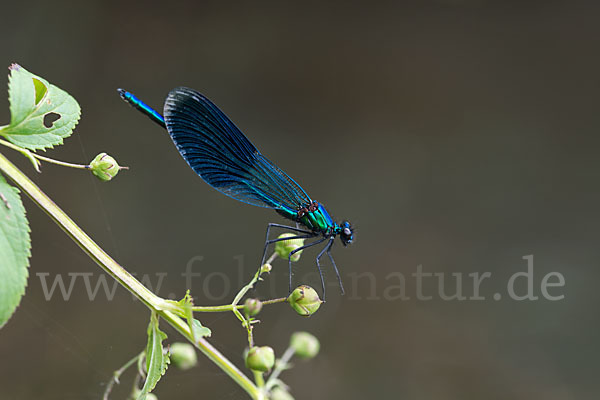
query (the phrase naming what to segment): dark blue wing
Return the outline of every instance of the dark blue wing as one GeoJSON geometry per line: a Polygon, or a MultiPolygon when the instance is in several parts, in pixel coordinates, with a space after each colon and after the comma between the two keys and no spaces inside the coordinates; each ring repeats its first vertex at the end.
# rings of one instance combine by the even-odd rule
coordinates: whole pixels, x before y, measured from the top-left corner
{"type": "Polygon", "coordinates": [[[228,196],[249,204],[269,208],[295,210],[311,203],[310,198],[300,186],[284,172],[263,156],[229,119],[209,100],[197,91],[183,87],[172,90],[167,97],[164,108],[164,117],[168,131],[180,153],[193,170],[211,186],[228,196]]]}

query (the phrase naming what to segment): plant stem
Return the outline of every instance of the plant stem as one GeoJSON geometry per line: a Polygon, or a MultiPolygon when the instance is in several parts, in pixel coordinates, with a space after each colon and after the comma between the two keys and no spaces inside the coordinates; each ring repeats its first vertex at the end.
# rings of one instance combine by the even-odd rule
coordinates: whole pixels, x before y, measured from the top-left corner
{"type": "Polygon", "coordinates": [[[265,388],[268,392],[275,385],[279,376],[288,366],[289,362],[295,353],[295,349],[292,347],[288,347],[281,358],[281,359],[277,360],[275,367],[273,370],[266,383],[265,388]]]}
{"type": "Polygon", "coordinates": [[[11,143],[0,139],[0,144],[20,152],[29,158],[33,157],[40,160],[59,165],[72,168],[83,169],[89,169],[90,167],[89,165],[79,164],[75,164],[61,161],[57,160],[47,157],[39,155],[33,152],[11,143]]]}
{"type": "MultiPolygon", "coordinates": [[[[231,304],[231,310],[242,323],[242,326],[246,328],[247,332],[248,339],[248,343],[250,348],[254,346],[253,333],[253,325],[252,327],[253,320],[248,315],[244,316],[239,310],[238,304],[245,295],[254,285],[257,282],[261,279],[260,276],[263,272],[261,265],[249,283],[240,289],[240,290],[234,298],[231,304]]],[[[268,259],[271,261],[274,259],[275,253],[268,259]]]]}
{"type": "Polygon", "coordinates": [[[205,339],[201,338],[195,340],[187,323],[169,310],[172,306],[168,301],[156,296],[114,260],[97,244],[63,211],[23,173],[5,157],[0,152],[0,171],[8,177],[57,223],[63,231],[75,241],[90,258],[149,308],[155,311],[169,324],[194,345],[238,384],[254,399],[262,400],[266,397],[263,392],[257,388],[255,384],[230,361],[205,339]]]}
{"type": "Polygon", "coordinates": [[[248,284],[241,288],[239,292],[237,294],[232,302],[233,307],[234,306],[238,304],[244,296],[253,286],[258,280],[261,274],[261,269],[259,268],[252,279],[248,284]]]}
{"type": "Polygon", "coordinates": [[[265,305],[274,304],[283,302],[287,301],[287,298],[285,297],[281,298],[280,298],[268,300],[262,301],[262,304],[265,305]]]}
{"type": "MultiPolygon", "coordinates": [[[[262,269],[262,265],[261,265],[250,282],[246,286],[242,287],[235,297],[231,304],[233,306],[232,311],[244,322],[244,318],[241,315],[236,307],[247,292],[252,289],[254,285],[257,281],[261,279],[260,277],[263,272],[262,269]]],[[[273,253],[269,258],[266,263],[269,264],[275,259],[277,253],[273,253]]]]}
{"type": "Polygon", "coordinates": [[[237,305],[235,306],[231,304],[226,304],[228,305],[210,306],[194,306],[192,307],[192,311],[197,312],[226,312],[233,311],[234,307],[239,310],[244,308],[246,306],[242,305],[237,305]]]}
{"type": "Polygon", "coordinates": [[[272,264],[272,263],[275,259],[277,257],[277,253],[275,251],[269,258],[266,262],[266,264],[272,264]]]}
{"type": "MultiPolygon", "coordinates": [[[[81,164],[77,164],[65,162],[53,159],[48,157],[42,156],[32,152],[31,154],[36,158],[43,161],[54,164],[72,168],[81,169],[90,169],[90,165],[81,164]]],[[[123,167],[121,168],[125,168],[127,167],[123,167]]]]}
{"type": "Polygon", "coordinates": [[[265,385],[264,377],[262,372],[258,371],[253,371],[255,379],[256,385],[260,388],[264,387],[265,385]]]}
{"type": "MultiPolygon", "coordinates": [[[[226,312],[233,311],[234,307],[238,310],[244,309],[245,305],[240,305],[226,304],[228,305],[210,306],[192,306],[192,311],[197,312],[226,312]]],[[[285,302],[288,298],[278,298],[276,299],[265,300],[261,302],[263,305],[267,305],[285,302]]]]}
{"type": "Polygon", "coordinates": [[[141,353],[137,355],[127,362],[120,368],[113,373],[113,378],[108,382],[103,396],[103,400],[108,400],[111,391],[115,383],[120,383],[119,380],[120,376],[131,366],[138,361],[145,352],[141,352],[141,353]]]}

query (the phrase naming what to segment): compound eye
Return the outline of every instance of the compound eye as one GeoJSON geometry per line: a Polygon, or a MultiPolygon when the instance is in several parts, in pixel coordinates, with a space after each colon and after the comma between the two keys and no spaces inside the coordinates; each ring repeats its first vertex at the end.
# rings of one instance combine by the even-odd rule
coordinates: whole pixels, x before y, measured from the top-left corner
{"type": "Polygon", "coordinates": [[[350,236],[352,233],[350,229],[348,228],[344,228],[343,230],[343,234],[346,236],[350,236]]]}

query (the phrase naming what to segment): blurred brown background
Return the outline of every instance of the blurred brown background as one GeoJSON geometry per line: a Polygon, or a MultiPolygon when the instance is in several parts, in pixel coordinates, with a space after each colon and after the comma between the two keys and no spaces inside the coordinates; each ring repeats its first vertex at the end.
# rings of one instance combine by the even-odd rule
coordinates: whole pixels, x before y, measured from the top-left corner
{"type": "MultiPolygon", "coordinates": [[[[600,250],[599,171],[600,6],[595,2],[441,0],[369,3],[293,3],[37,1],[3,3],[0,42],[0,67],[16,62],[69,92],[78,100],[84,113],[74,136],[47,155],[72,162],[87,162],[104,150],[132,169],[103,184],[86,173],[45,164],[39,176],[18,153],[2,149],[119,262],[138,275],[166,273],[159,295],[182,297],[186,286],[181,274],[190,260],[201,255],[193,270],[205,275],[219,271],[231,279],[230,295],[220,301],[213,298],[227,289],[220,274],[205,292],[202,277],[193,279],[197,304],[222,304],[232,297],[239,277],[238,257],[242,256],[244,279],[249,279],[259,260],[266,222],[283,222],[275,213],[230,200],[201,181],[182,160],[166,134],[119,99],[115,88],[126,87],[159,110],[169,89],[181,85],[197,88],[216,102],[268,157],[292,176],[337,219],[349,218],[358,227],[356,244],[346,249],[336,242],[334,254],[350,293],[341,298],[332,270],[327,267],[328,303],[310,319],[299,318],[286,305],[267,307],[256,330],[257,343],[272,345],[281,355],[293,330],[309,330],[322,340],[320,357],[283,374],[297,399],[597,399],[598,319],[597,315],[600,250]],[[425,285],[432,301],[417,301],[411,275],[419,264],[428,272],[460,273],[491,272],[493,277],[481,286],[485,301],[442,301],[433,285],[425,285]],[[535,291],[546,272],[561,272],[567,284],[550,292],[566,296],[560,301],[492,300],[493,292],[505,293],[508,277],[525,269],[524,255],[535,256],[535,291]],[[404,273],[409,301],[384,299],[390,273],[404,273]],[[352,277],[364,271],[372,274],[352,288],[352,277]]],[[[101,295],[91,302],[81,281],[75,284],[69,302],[56,295],[46,302],[38,274],[86,273],[99,277],[99,269],[38,209],[25,198],[32,229],[33,250],[28,291],[16,315],[0,333],[0,399],[99,399],[112,372],[144,346],[148,311],[121,288],[111,302],[101,295]]],[[[221,371],[202,357],[198,367],[185,373],[171,369],[155,391],[160,399],[245,398],[245,394],[221,371]]],[[[213,343],[240,366],[246,336],[232,315],[210,315],[202,319],[213,331],[213,343]]],[[[256,295],[262,297],[287,293],[285,262],[279,260],[275,271],[256,295]]],[[[297,282],[317,285],[312,250],[296,264],[297,282]]],[[[7,96],[0,96],[0,122],[9,120],[7,96]]],[[[129,387],[129,374],[112,398],[124,399],[129,387]]]]}

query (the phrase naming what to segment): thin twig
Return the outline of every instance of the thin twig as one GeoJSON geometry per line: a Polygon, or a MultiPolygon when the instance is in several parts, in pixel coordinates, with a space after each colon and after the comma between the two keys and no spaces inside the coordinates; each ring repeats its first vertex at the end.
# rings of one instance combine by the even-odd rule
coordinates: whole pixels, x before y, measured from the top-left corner
{"type": "Polygon", "coordinates": [[[115,383],[117,384],[121,383],[119,381],[120,376],[130,367],[140,359],[141,359],[145,352],[141,352],[141,353],[137,355],[124,364],[122,367],[115,371],[114,371],[112,379],[108,382],[103,396],[103,400],[108,400],[110,394],[115,383]]]}
{"type": "MultiPolygon", "coordinates": [[[[29,158],[33,157],[37,159],[58,165],[64,166],[72,168],[83,169],[89,169],[90,167],[89,165],[79,164],[70,163],[57,160],[47,157],[39,155],[33,152],[11,143],[0,139],[0,144],[20,152],[24,155],[29,158]]],[[[39,173],[39,169],[36,165],[36,169],[39,173]]]]}

